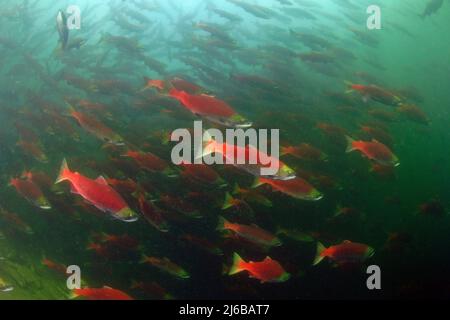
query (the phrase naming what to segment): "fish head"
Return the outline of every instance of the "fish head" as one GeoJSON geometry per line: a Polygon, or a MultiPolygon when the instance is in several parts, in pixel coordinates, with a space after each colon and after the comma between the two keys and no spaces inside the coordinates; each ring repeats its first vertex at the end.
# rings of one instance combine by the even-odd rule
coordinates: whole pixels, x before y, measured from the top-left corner
{"type": "Polygon", "coordinates": [[[242,116],[238,114],[235,114],[230,117],[214,117],[208,116],[207,118],[211,121],[227,127],[239,129],[244,129],[252,127],[253,123],[247,120],[242,116]]]}
{"type": "Polygon", "coordinates": [[[126,207],[112,215],[116,218],[122,221],[127,222],[134,222],[138,220],[138,216],[133,210],[128,207],[126,207]]]}
{"type": "Polygon", "coordinates": [[[290,279],[291,275],[287,272],[285,272],[277,279],[278,281],[276,282],[284,282],[290,279]]]}
{"type": "Polygon", "coordinates": [[[116,146],[123,146],[125,145],[125,141],[120,135],[116,134],[110,139],[105,139],[107,143],[110,143],[116,146]]]}
{"type": "Polygon", "coordinates": [[[276,175],[275,175],[270,178],[277,180],[282,180],[286,181],[287,180],[291,180],[296,178],[296,174],[294,170],[285,164],[282,164],[276,175]]]}
{"type": "Polygon", "coordinates": [[[304,197],[305,200],[314,201],[318,201],[322,199],[323,198],[323,194],[319,191],[315,189],[313,189],[309,194],[304,197]]]}
{"type": "Polygon", "coordinates": [[[46,210],[50,210],[52,208],[51,205],[47,199],[43,196],[42,196],[37,199],[37,204],[39,208],[46,210]]]}

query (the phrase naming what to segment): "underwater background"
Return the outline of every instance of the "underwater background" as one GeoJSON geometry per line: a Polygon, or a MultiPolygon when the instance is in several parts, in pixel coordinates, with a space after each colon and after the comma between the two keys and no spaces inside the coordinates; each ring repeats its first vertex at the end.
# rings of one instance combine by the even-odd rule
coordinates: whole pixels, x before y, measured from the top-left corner
{"type": "MultiPolygon", "coordinates": [[[[449,152],[450,60],[450,1],[420,0],[168,0],[96,1],[4,0],[0,4],[0,181],[0,299],[69,299],[73,293],[66,285],[65,266],[79,265],[83,287],[100,288],[106,286],[120,290],[135,299],[345,299],[450,298],[449,152]],[[172,164],[170,133],[177,128],[193,128],[193,121],[201,119],[211,127],[224,128],[212,114],[199,114],[165,88],[178,85],[192,96],[210,96],[213,102],[224,101],[257,129],[280,129],[281,158],[303,183],[320,192],[321,197],[310,199],[299,190],[281,190],[269,183],[254,187],[255,177],[238,166],[191,167],[172,164]],[[70,169],[92,179],[102,176],[139,217],[138,221],[124,223],[79,194],[69,182],[55,183],[64,158],[70,169]],[[263,281],[249,270],[229,275],[235,252],[246,261],[262,261],[268,256],[277,262],[290,277],[263,281]],[[377,141],[398,157],[399,166],[388,164],[361,151],[345,152],[350,138],[365,142],[377,141]],[[346,243],[345,239],[374,249],[374,255],[365,258],[354,252],[331,255],[313,266],[319,242],[328,248],[346,243]],[[81,8],[81,29],[67,30],[56,21],[60,10],[65,13],[70,4],[81,8]],[[380,6],[382,30],[367,30],[368,5],[380,6]],[[381,290],[367,290],[368,265],[378,265],[381,270],[381,290]],[[220,228],[221,217],[236,224],[259,227],[242,233],[220,228]],[[259,228],[279,241],[261,245],[259,228]],[[57,29],[68,32],[66,42],[57,29]]],[[[76,294],[93,299],[93,293],[76,294]]]]}

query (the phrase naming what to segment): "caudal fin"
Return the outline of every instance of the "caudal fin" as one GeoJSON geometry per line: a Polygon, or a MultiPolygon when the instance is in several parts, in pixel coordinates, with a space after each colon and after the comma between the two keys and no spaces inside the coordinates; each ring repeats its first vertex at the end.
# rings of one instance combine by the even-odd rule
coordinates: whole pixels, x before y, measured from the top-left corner
{"type": "Polygon", "coordinates": [[[242,190],[238,184],[236,183],[234,186],[232,193],[234,195],[240,194],[242,191],[242,190]]]}
{"type": "Polygon", "coordinates": [[[221,216],[219,216],[219,222],[218,220],[217,230],[222,231],[226,229],[227,229],[227,224],[229,223],[226,219],[221,216]]]}
{"type": "Polygon", "coordinates": [[[222,207],[223,210],[230,208],[230,207],[234,206],[234,202],[233,204],[234,198],[230,195],[231,194],[227,192],[226,194],[224,203],[222,207]]]}
{"type": "Polygon", "coordinates": [[[290,154],[289,149],[288,147],[283,147],[283,145],[280,149],[280,156],[284,156],[285,155],[290,154]]]}
{"type": "Polygon", "coordinates": [[[348,136],[346,136],[347,145],[346,152],[348,153],[354,151],[355,149],[353,145],[354,141],[355,140],[348,136]]]}
{"type": "Polygon", "coordinates": [[[140,262],[138,262],[142,264],[148,262],[149,257],[144,254],[141,256],[140,262]]]}
{"type": "Polygon", "coordinates": [[[144,83],[144,87],[138,92],[142,92],[147,90],[151,88],[151,85],[150,87],[149,83],[151,80],[151,79],[145,76],[143,77],[144,83]]]}
{"type": "Polygon", "coordinates": [[[242,263],[246,263],[245,262],[237,253],[234,253],[233,256],[233,263],[228,273],[228,275],[232,275],[240,272],[246,270],[242,267],[242,263]]]}
{"type": "Polygon", "coordinates": [[[62,162],[58,177],[55,182],[55,184],[57,184],[63,181],[68,180],[67,174],[70,173],[70,170],[67,163],[66,159],[64,158],[62,162]]]}
{"type": "Polygon", "coordinates": [[[203,137],[203,145],[201,150],[195,155],[195,159],[201,159],[206,156],[215,152],[215,141],[208,131],[205,131],[203,137]]]}
{"type": "Polygon", "coordinates": [[[256,178],[251,187],[252,188],[256,188],[266,183],[264,182],[263,182],[261,178],[256,178]]]}
{"type": "Polygon", "coordinates": [[[69,294],[69,299],[72,300],[78,298],[80,296],[79,291],[79,289],[76,289],[72,290],[69,294]]]}
{"type": "Polygon", "coordinates": [[[344,82],[347,87],[346,93],[348,94],[354,92],[355,90],[353,88],[353,83],[352,83],[349,81],[345,80],[344,82]]]}
{"type": "Polygon", "coordinates": [[[317,265],[318,264],[322,261],[325,256],[321,254],[323,253],[323,252],[326,248],[319,242],[318,241],[317,246],[316,255],[314,260],[313,265],[317,265]]]}

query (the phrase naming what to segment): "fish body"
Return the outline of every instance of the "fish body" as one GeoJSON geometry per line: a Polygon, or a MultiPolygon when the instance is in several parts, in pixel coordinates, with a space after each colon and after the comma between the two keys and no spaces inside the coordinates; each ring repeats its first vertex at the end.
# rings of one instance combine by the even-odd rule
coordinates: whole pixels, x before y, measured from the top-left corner
{"type": "Polygon", "coordinates": [[[263,261],[257,262],[247,262],[242,259],[237,253],[234,253],[233,258],[233,264],[228,274],[231,275],[244,271],[247,271],[250,275],[250,277],[255,278],[259,280],[263,283],[285,282],[290,278],[290,274],[284,270],[282,266],[276,261],[267,256],[263,261]]]}
{"type": "Polygon", "coordinates": [[[137,221],[138,217],[137,214],[132,210],[123,199],[112,187],[108,185],[107,181],[101,176],[94,180],[86,177],[77,172],[72,172],[69,168],[65,159],[64,158],[60,171],[60,173],[56,181],[58,183],[66,180],[70,182],[72,188],[72,192],[81,196],[87,201],[103,212],[108,212],[112,214],[112,216],[122,221],[129,222],[137,221]]]}
{"type": "Polygon", "coordinates": [[[371,257],[374,253],[374,249],[365,244],[353,242],[346,240],[340,244],[336,245],[326,248],[319,242],[317,246],[317,250],[316,257],[313,264],[316,265],[322,261],[326,257],[334,261],[339,265],[359,264],[371,257]]]}
{"type": "Polygon", "coordinates": [[[224,101],[212,96],[204,94],[194,95],[188,94],[187,92],[178,90],[173,87],[169,92],[170,96],[176,99],[186,108],[195,115],[205,118],[210,121],[216,123],[230,127],[241,128],[246,128],[252,125],[240,115],[229,105],[224,101]]]}
{"type": "Polygon", "coordinates": [[[61,47],[62,50],[66,50],[68,42],[69,38],[69,30],[67,26],[67,19],[64,12],[60,9],[59,11],[56,18],[57,25],[57,29],[59,34],[59,40],[61,47]]]}

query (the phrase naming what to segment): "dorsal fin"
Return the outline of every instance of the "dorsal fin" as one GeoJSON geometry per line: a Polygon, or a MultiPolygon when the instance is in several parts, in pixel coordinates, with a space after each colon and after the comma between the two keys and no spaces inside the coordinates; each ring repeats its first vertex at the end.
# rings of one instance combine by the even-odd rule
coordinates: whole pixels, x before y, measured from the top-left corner
{"type": "Polygon", "coordinates": [[[108,183],[104,177],[103,176],[99,176],[95,181],[100,184],[107,185],[108,185],[108,183]]]}

